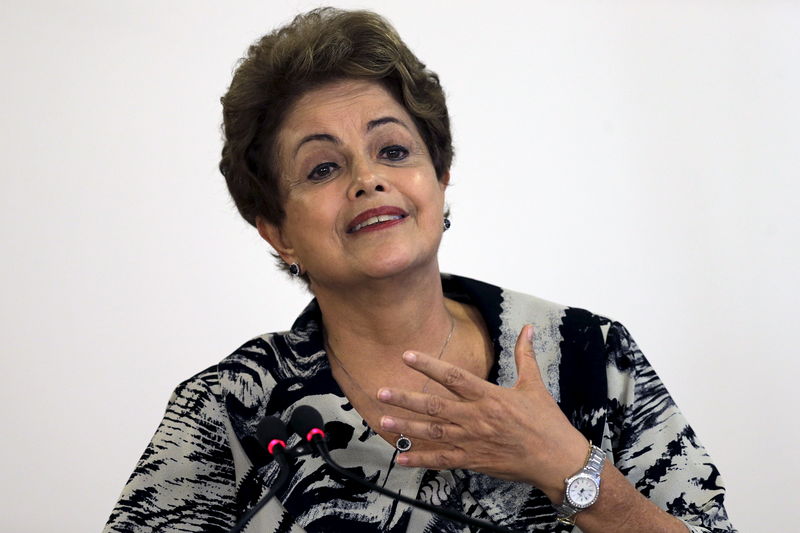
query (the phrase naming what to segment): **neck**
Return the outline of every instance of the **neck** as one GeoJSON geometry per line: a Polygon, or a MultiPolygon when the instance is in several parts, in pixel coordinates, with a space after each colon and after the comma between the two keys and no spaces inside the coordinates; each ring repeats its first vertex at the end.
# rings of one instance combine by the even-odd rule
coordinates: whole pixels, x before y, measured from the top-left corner
{"type": "Polygon", "coordinates": [[[450,329],[451,319],[442,290],[437,263],[427,272],[416,272],[399,279],[379,280],[362,283],[355,287],[329,289],[316,287],[314,291],[321,309],[328,342],[332,345],[338,357],[348,363],[374,361],[378,358],[389,358],[399,362],[399,356],[404,350],[415,349],[436,356],[450,329]]]}

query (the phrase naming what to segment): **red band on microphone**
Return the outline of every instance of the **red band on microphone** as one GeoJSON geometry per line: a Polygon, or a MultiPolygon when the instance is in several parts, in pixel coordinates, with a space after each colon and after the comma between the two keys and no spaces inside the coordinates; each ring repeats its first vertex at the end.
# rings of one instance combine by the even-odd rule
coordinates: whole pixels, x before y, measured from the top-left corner
{"type": "Polygon", "coordinates": [[[267,448],[269,453],[273,455],[275,455],[273,451],[275,446],[280,445],[284,450],[286,447],[286,445],[284,441],[278,439],[274,439],[268,444],[267,448]]]}
{"type": "Polygon", "coordinates": [[[312,428],[308,433],[306,437],[307,441],[312,441],[312,440],[315,435],[318,435],[325,439],[325,432],[318,428],[312,428]]]}

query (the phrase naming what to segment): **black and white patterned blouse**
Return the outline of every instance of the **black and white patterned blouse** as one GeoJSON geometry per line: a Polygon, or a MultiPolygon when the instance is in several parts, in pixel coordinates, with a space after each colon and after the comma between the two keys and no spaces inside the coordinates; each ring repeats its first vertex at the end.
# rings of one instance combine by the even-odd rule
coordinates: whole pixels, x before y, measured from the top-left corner
{"type": "MultiPolygon", "coordinates": [[[[278,475],[275,462],[265,464],[264,455],[253,443],[256,426],[265,416],[276,415],[287,422],[296,405],[313,405],[324,417],[334,459],[345,467],[389,489],[521,531],[580,531],[556,522],[554,510],[546,496],[532,485],[500,480],[468,470],[436,471],[394,465],[395,449],[367,426],[333,379],[322,341],[320,311],[313,300],[288,332],[268,334],[249,341],[224,360],[178,385],[170,401],[164,418],[130,478],[106,526],[105,532],[136,531],[224,532],[267,491],[278,475]]],[[[442,275],[445,296],[475,306],[484,317],[497,357],[487,379],[501,386],[512,387],[517,378],[513,351],[518,333],[525,324],[534,324],[536,357],[546,386],[573,425],[608,453],[609,458],[644,496],[684,522],[692,533],[734,532],[724,506],[724,488],[718,471],[645,357],[622,325],[581,309],[566,307],[462,277],[442,275]]],[[[394,501],[341,478],[318,457],[294,459],[291,477],[283,490],[251,520],[247,532],[281,532],[316,531],[460,532],[473,530],[394,501]]]]}

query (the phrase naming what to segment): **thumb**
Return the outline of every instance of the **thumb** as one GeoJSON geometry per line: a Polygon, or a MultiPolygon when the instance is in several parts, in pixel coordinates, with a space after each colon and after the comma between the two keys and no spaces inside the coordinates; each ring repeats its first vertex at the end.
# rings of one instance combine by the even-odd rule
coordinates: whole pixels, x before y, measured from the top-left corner
{"type": "Polygon", "coordinates": [[[534,329],[533,325],[529,324],[522,328],[515,345],[515,360],[518,372],[518,380],[515,388],[524,388],[528,385],[534,382],[541,381],[541,377],[538,365],[535,358],[535,354],[533,346],[534,333],[534,329]]]}

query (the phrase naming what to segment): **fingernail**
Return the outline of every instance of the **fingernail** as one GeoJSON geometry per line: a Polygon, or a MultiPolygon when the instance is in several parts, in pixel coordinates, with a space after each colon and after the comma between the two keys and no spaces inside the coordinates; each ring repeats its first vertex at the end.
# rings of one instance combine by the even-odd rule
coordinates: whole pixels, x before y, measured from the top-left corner
{"type": "Polygon", "coordinates": [[[405,454],[401,454],[397,456],[396,461],[398,464],[405,465],[408,463],[408,459],[406,455],[405,454]]]}
{"type": "Polygon", "coordinates": [[[526,331],[527,339],[530,342],[534,341],[533,340],[533,336],[534,330],[533,325],[529,324],[527,327],[527,333],[526,331]]]}
{"type": "Polygon", "coordinates": [[[387,389],[383,388],[378,391],[378,398],[385,401],[390,399],[391,397],[391,392],[387,389]]]}
{"type": "Polygon", "coordinates": [[[416,362],[417,358],[416,354],[412,352],[404,352],[403,357],[404,361],[408,363],[412,363],[416,362]]]}
{"type": "Polygon", "coordinates": [[[396,421],[392,418],[388,416],[384,416],[381,420],[381,426],[383,429],[390,430],[395,428],[396,426],[396,421]]]}

